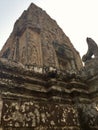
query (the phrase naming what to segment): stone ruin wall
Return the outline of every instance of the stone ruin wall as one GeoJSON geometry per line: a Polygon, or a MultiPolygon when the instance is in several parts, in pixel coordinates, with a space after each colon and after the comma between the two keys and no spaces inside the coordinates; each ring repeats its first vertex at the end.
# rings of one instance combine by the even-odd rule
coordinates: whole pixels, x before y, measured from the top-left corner
{"type": "Polygon", "coordinates": [[[27,11],[24,11],[20,18],[16,22],[13,31],[10,36],[0,53],[0,126],[0,130],[98,130],[98,93],[97,84],[98,76],[97,60],[91,60],[89,65],[83,67],[79,54],[75,49],[71,43],[69,39],[58,26],[56,22],[47,15],[46,12],[41,9],[33,4],[31,4],[27,11]]]}

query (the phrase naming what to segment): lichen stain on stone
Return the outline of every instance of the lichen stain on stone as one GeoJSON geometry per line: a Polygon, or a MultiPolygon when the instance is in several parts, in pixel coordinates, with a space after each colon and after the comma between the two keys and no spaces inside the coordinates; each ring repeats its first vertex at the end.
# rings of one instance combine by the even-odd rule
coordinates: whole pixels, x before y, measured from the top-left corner
{"type": "Polygon", "coordinates": [[[50,126],[56,126],[63,125],[61,126],[67,125],[69,126],[76,125],[78,124],[77,115],[75,112],[74,108],[71,106],[62,105],[64,106],[62,107],[58,104],[53,104],[51,105],[47,104],[43,104],[36,102],[19,102],[5,101],[4,104],[5,104],[3,108],[3,125],[5,126],[22,127],[32,127],[39,126],[40,124],[44,125],[48,124],[50,126]],[[58,110],[59,108],[59,112],[58,110]]]}

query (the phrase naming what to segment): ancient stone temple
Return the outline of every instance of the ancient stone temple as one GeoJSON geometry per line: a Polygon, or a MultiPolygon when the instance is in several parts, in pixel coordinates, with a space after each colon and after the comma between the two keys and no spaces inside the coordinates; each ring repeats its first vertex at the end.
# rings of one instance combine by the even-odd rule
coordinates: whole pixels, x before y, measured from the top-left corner
{"type": "Polygon", "coordinates": [[[91,38],[87,38],[88,47],[88,51],[82,58],[86,65],[82,66],[82,61],[78,53],[75,49],[68,37],[66,36],[62,30],[57,24],[45,11],[33,4],[31,4],[29,8],[24,12],[16,22],[14,26],[13,30],[10,36],[6,42],[0,53],[0,126],[1,126],[0,130],[98,130],[98,66],[98,49],[97,45],[91,38]],[[91,58],[93,54],[95,57],[91,58]]]}

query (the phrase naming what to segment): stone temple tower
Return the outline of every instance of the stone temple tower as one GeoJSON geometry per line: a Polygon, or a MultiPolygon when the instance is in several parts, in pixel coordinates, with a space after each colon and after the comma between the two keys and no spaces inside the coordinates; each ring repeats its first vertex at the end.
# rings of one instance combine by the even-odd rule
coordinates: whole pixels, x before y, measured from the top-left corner
{"type": "Polygon", "coordinates": [[[48,16],[47,13],[35,5],[33,4],[31,4],[29,8],[25,11],[23,13],[19,19],[15,23],[13,31],[8,39],[1,52],[1,56],[2,58],[6,58],[10,60],[16,61],[23,64],[24,65],[26,65],[30,67],[35,66],[44,67],[54,67],[61,70],[71,70],[71,69],[75,70],[79,70],[81,67],[82,66],[80,58],[78,53],[74,48],[69,39],[64,33],[62,30],[53,19],[48,16]]]}
{"type": "MultiPolygon", "coordinates": [[[[0,130],[98,130],[98,91],[98,75],[97,58],[93,59],[89,58],[86,62],[85,66],[83,67],[81,58],[80,58],[79,54],[75,49],[68,37],[64,33],[54,20],[43,10],[32,3],[28,9],[24,12],[16,22],[14,26],[13,30],[10,36],[6,42],[0,53],[0,130]]],[[[84,58],[88,56],[88,52],[84,58]]]]}

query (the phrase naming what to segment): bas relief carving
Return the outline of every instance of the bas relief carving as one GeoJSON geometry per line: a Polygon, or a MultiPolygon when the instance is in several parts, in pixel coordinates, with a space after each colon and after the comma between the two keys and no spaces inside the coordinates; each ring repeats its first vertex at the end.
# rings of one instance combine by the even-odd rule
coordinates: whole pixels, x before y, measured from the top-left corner
{"type": "Polygon", "coordinates": [[[51,43],[48,43],[44,45],[43,52],[44,64],[47,66],[52,66],[52,67],[56,66],[56,58],[55,51],[51,43]]]}
{"type": "Polygon", "coordinates": [[[37,65],[38,61],[38,53],[37,49],[35,45],[29,44],[28,47],[28,64],[30,64],[37,65]]]}
{"type": "Polygon", "coordinates": [[[55,58],[54,49],[52,45],[51,44],[47,44],[47,57],[46,58],[49,65],[50,66],[54,66],[55,64],[55,58]]]}
{"type": "Polygon", "coordinates": [[[76,70],[76,66],[73,52],[66,44],[61,44],[57,42],[59,41],[54,41],[53,44],[54,47],[58,58],[59,65],[61,70],[65,69],[72,70],[70,69],[76,70]]]}
{"type": "Polygon", "coordinates": [[[40,44],[40,39],[38,34],[34,32],[33,33],[30,29],[28,30],[27,31],[25,35],[24,47],[23,45],[21,48],[21,52],[22,50],[21,55],[21,61],[23,64],[34,65],[40,65],[41,61],[41,57],[40,59],[41,55],[40,50],[41,45],[40,44]]]}
{"type": "Polygon", "coordinates": [[[19,61],[19,39],[16,35],[16,37],[13,41],[13,45],[10,50],[9,53],[8,51],[6,57],[3,58],[8,58],[9,60],[18,61],[19,61]]]}

